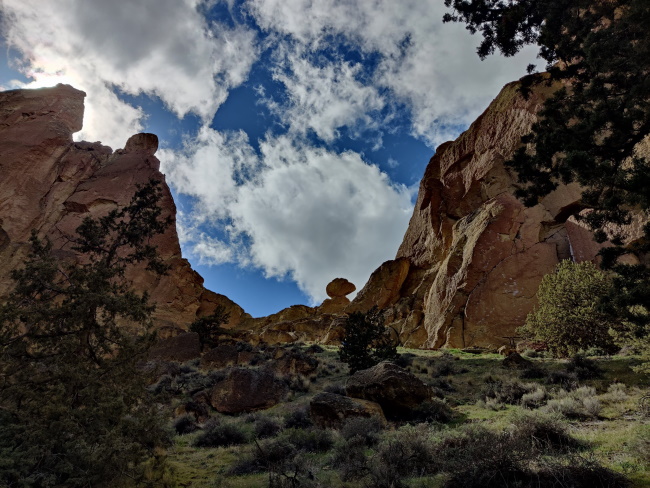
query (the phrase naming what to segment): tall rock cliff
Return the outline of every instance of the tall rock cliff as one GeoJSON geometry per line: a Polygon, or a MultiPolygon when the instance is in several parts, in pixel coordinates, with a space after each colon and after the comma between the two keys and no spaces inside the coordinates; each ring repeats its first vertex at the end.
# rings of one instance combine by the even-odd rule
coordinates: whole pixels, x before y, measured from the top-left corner
{"type": "Polygon", "coordinates": [[[526,208],[514,196],[515,176],[503,164],[520,145],[521,136],[528,133],[539,109],[553,88],[539,84],[528,99],[521,97],[517,82],[507,85],[479,118],[457,140],[440,145],[429,163],[421,183],[413,215],[395,260],[385,263],[376,271],[351,305],[351,309],[363,310],[374,304],[386,309],[387,317],[405,345],[420,347],[448,347],[495,346],[506,343],[536,304],[536,291],[543,276],[552,271],[561,259],[594,260],[601,246],[593,241],[591,233],[572,216],[581,211],[579,187],[575,184],[560,187],[534,208],[526,208]]]}
{"type": "MultiPolygon", "coordinates": [[[[175,218],[176,210],[171,194],[159,169],[159,161],[154,155],[159,143],[154,134],[138,134],[131,137],[124,148],[115,151],[99,143],[73,142],[71,135],[82,127],[85,93],[66,85],[58,85],[52,88],[33,90],[17,90],[0,93],[0,297],[12,288],[10,271],[21,266],[28,252],[28,240],[33,228],[42,237],[49,237],[61,258],[76,259],[74,252],[67,248],[65,235],[71,235],[86,216],[97,216],[129,202],[137,185],[153,179],[163,182],[163,197],[160,203],[164,216],[175,218]]],[[[161,256],[170,267],[169,273],[161,278],[139,266],[131,269],[128,276],[137,290],[148,290],[157,307],[153,317],[157,327],[171,331],[185,327],[199,315],[209,314],[218,304],[223,305],[231,312],[230,327],[250,316],[226,297],[207,290],[203,287],[203,280],[182,257],[176,229],[173,224],[155,242],[161,256]]]]}

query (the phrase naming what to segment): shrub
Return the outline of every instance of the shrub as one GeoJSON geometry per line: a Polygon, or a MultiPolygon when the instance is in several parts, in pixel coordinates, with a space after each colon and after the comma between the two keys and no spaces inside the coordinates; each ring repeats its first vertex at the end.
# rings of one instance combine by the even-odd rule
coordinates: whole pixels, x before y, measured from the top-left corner
{"type": "Polygon", "coordinates": [[[261,439],[273,437],[279,434],[282,428],[278,420],[267,416],[260,416],[254,421],[253,430],[256,438],[261,439]]]}
{"type": "Polygon", "coordinates": [[[288,438],[280,438],[256,444],[248,455],[243,457],[231,467],[230,473],[234,475],[244,475],[259,472],[268,471],[284,464],[293,459],[297,452],[295,446],[289,442],[288,438]]]}
{"type": "Polygon", "coordinates": [[[338,353],[340,360],[348,365],[350,373],[369,368],[385,360],[395,360],[398,356],[395,343],[392,339],[390,331],[384,325],[384,317],[380,310],[375,306],[366,313],[356,312],[350,314],[345,322],[342,343],[338,353]]]}
{"type": "Polygon", "coordinates": [[[203,432],[196,440],[194,445],[197,447],[224,447],[243,444],[247,442],[247,436],[241,428],[233,424],[213,425],[203,432]]]}
{"type": "Polygon", "coordinates": [[[311,428],[306,429],[291,429],[284,433],[291,443],[299,450],[311,453],[321,452],[325,452],[332,448],[334,444],[334,439],[331,431],[323,429],[311,428]]]}
{"type": "Polygon", "coordinates": [[[546,390],[542,387],[537,387],[534,391],[524,394],[521,399],[521,405],[525,408],[537,408],[543,405],[547,397],[546,390]]]}
{"type": "Polygon", "coordinates": [[[174,429],[178,435],[183,435],[188,434],[194,432],[199,429],[199,428],[195,421],[188,415],[183,415],[174,421],[173,425],[174,429]]]}
{"type": "Polygon", "coordinates": [[[395,488],[407,486],[401,480],[406,477],[426,475],[430,473],[434,462],[434,458],[431,451],[431,445],[426,432],[413,426],[406,426],[393,433],[384,441],[380,444],[376,453],[370,461],[370,472],[371,486],[379,488],[395,488]]]}
{"type": "Polygon", "coordinates": [[[590,262],[576,263],[566,260],[557,265],[556,273],[548,274],[543,278],[538,291],[539,306],[527,316],[525,325],[518,329],[518,333],[531,340],[545,342],[552,353],[557,356],[566,356],[577,353],[581,349],[596,347],[609,350],[613,348],[613,341],[608,331],[613,324],[613,320],[611,316],[601,311],[599,305],[601,299],[605,297],[610,287],[610,281],[606,274],[599,270],[590,262]]]}
{"type": "Polygon", "coordinates": [[[536,385],[525,385],[516,381],[505,381],[488,377],[486,380],[486,384],[482,390],[482,394],[486,400],[491,398],[496,400],[499,403],[511,404],[514,405],[519,403],[523,396],[525,394],[536,388],[536,385]]]}
{"type": "Polygon", "coordinates": [[[565,457],[540,459],[540,469],[535,473],[537,486],[584,488],[625,488],[631,485],[629,481],[622,475],[600,465],[595,459],[587,458],[576,455],[565,457]]]}
{"type": "Polygon", "coordinates": [[[570,397],[564,397],[566,398],[553,399],[549,400],[545,406],[545,410],[550,413],[559,414],[572,419],[580,419],[584,417],[584,414],[582,408],[582,402],[570,397]]]}
{"type": "Polygon", "coordinates": [[[338,469],[342,480],[347,482],[362,478],[368,471],[368,458],[365,453],[367,446],[365,440],[360,436],[354,436],[339,443],[335,446],[331,460],[332,465],[338,469]]]}
{"type": "Polygon", "coordinates": [[[566,426],[557,415],[547,414],[539,412],[529,413],[519,413],[513,417],[513,430],[512,435],[516,438],[528,442],[531,449],[541,452],[554,452],[563,453],[583,447],[582,443],[568,434],[566,426]]]}
{"type": "Polygon", "coordinates": [[[313,423],[308,413],[306,408],[302,408],[293,411],[289,415],[285,420],[284,427],[288,429],[295,428],[308,428],[313,426],[313,423]]]}
{"type": "Polygon", "coordinates": [[[432,399],[423,402],[414,409],[410,411],[408,415],[403,416],[402,420],[417,423],[429,423],[433,422],[444,423],[450,422],[454,417],[453,411],[446,402],[436,399],[432,399]]]}
{"type": "Polygon", "coordinates": [[[498,433],[478,426],[470,425],[469,426],[440,433],[431,447],[433,464],[431,468],[432,472],[444,472],[450,475],[444,487],[459,488],[518,486],[519,481],[526,478],[526,472],[523,463],[530,455],[530,444],[528,440],[504,432],[498,433]]]}
{"type": "Polygon", "coordinates": [[[602,377],[603,371],[595,361],[588,359],[581,355],[577,354],[568,362],[567,371],[574,373],[579,380],[596,379],[602,377]]]}
{"type": "Polygon", "coordinates": [[[343,438],[347,440],[351,440],[355,437],[359,438],[364,446],[373,447],[379,440],[379,435],[378,435],[382,428],[380,421],[376,418],[372,417],[368,418],[364,417],[353,417],[345,421],[340,432],[343,438]]]}

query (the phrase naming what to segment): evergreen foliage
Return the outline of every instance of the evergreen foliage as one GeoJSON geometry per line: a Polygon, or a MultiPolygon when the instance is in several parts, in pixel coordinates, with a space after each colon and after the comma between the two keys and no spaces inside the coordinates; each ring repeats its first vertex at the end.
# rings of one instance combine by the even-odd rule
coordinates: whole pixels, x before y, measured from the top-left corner
{"type": "Polygon", "coordinates": [[[615,326],[610,315],[602,311],[599,305],[602,298],[607,295],[611,286],[611,280],[591,262],[575,263],[569,260],[564,260],[558,265],[555,273],[549,274],[543,278],[538,291],[539,306],[527,316],[525,325],[517,330],[524,336],[535,341],[542,341],[546,343],[550,352],[557,356],[567,356],[576,354],[579,350],[594,347],[611,350],[613,345],[613,339],[609,332],[611,327],[615,326]]]}
{"type": "Polygon", "coordinates": [[[395,360],[398,356],[395,344],[388,329],[384,325],[384,317],[380,310],[375,306],[366,313],[356,312],[349,314],[344,327],[344,335],[339,352],[339,359],[349,365],[350,373],[369,368],[385,360],[395,360]]]}
{"type": "Polygon", "coordinates": [[[11,273],[16,287],[0,310],[0,485],[9,487],[90,486],[112,486],[127,477],[136,478],[142,474],[142,463],[152,457],[153,451],[164,440],[164,431],[159,424],[156,410],[148,399],[143,378],[137,372],[136,367],[154,338],[148,331],[153,308],[146,293],[140,295],[131,290],[125,276],[127,265],[146,262],[147,268],[162,274],[167,269],[149,240],[164,231],[171,219],[161,219],[161,209],[157,206],[162,190],[156,181],[138,188],[130,203],[97,219],[86,218],[68,242],[72,249],[84,254],[81,263],[74,265],[55,259],[50,241],[32,233],[30,254],[23,269],[11,273]],[[128,334],[118,321],[128,321],[140,330],[128,334]]]}
{"type": "Polygon", "coordinates": [[[547,62],[548,75],[536,75],[523,79],[524,94],[535,83],[545,83],[559,88],[546,102],[530,134],[523,138],[524,144],[507,164],[517,171],[521,185],[517,194],[529,205],[534,205],[560,183],[578,182],[583,187],[582,206],[591,210],[581,215],[594,231],[599,242],[610,238],[615,245],[601,251],[603,268],[617,271],[613,292],[606,300],[610,312],[635,325],[634,336],[643,338],[648,332],[650,301],[650,268],[645,264],[622,264],[617,258],[630,252],[643,256],[650,251],[650,224],[645,225],[643,238],[624,246],[620,226],[630,223],[632,212],[640,213],[643,219],[650,217],[650,161],[634,149],[650,132],[650,1],[640,0],[445,0],[445,4],[453,9],[442,20],[464,22],[471,33],[481,32],[483,39],[477,51],[482,59],[498,50],[506,56],[513,56],[526,44],[538,44],[540,57],[547,62]]]}
{"type": "Polygon", "coordinates": [[[230,317],[230,313],[226,311],[225,307],[219,304],[211,315],[199,318],[190,325],[189,330],[198,334],[200,342],[202,346],[207,346],[211,348],[216,347],[218,342],[217,337],[221,334],[228,331],[220,326],[227,323],[230,317]]]}

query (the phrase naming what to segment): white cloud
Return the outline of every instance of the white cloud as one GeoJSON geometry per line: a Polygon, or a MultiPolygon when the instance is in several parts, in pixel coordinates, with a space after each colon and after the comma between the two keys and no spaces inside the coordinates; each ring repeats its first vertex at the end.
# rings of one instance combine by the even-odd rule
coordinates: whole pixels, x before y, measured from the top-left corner
{"type": "Polygon", "coordinates": [[[230,28],[219,24],[208,25],[196,8],[201,2],[197,0],[57,0],[4,0],[2,8],[5,19],[3,30],[8,44],[25,56],[26,73],[35,80],[29,87],[47,86],[60,82],[70,83],[88,93],[83,131],[78,137],[93,140],[99,139],[114,147],[121,147],[129,136],[141,129],[142,111],[119,100],[112,91],[113,85],[129,94],[147,93],[158,97],[180,117],[192,111],[208,122],[233,86],[243,83],[258,54],[254,32],[241,27],[230,28]]]}
{"type": "MultiPolygon", "coordinates": [[[[495,55],[482,63],[475,53],[478,37],[469,35],[462,25],[452,24],[443,25],[441,19],[446,10],[441,0],[407,0],[400,2],[389,0],[359,1],[331,0],[249,0],[248,9],[262,28],[288,36],[294,41],[287,44],[314,51],[325,47],[333,39],[355,46],[366,53],[379,53],[380,61],[375,76],[373,89],[385,88],[410,108],[413,116],[412,132],[434,146],[458,135],[459,126],[465,126],[472,122],[495,96],[504,84],[523,75],[527,64],[535,60],[535,50],[529,47],[512,60],[495,55]]],[[[314,84],[306,76],[310,74],[307,70],[304,77],[294,77],[294,81],[306,88],[314,84]]]]}
{"type": "Polygon", "coordinates": [[[365,85],[357,79],[362,69],[361,65],[339,60],[320,66],[302,49],[282,43],[277,56],[279,62],[273,71],[273,77],[285,86],[288,103],[284,105],[273,104],[274,111],[286,122],[291,132],[303,135],[312,130],[324,141],[331,142],[338,137],[338,129],[344,126],[351,128],[378,127],[377,113],[373,119],[370,114],[380,110],[386,105],[375,87],[365,85]]]}
{"type": "Polygon", "coordinates": [[[192,226],[217,218],[227,223],[231,246],[238,248],[229,254],[220,241],[212,249],[209,242],[200,233],[191,246],[191,251],[208,262],[222,262],[234,260],[261,268],[268,277],[290,277],[317,303],[324,299],[326,283],[339,275],[348,278],[360,288],[375,268],[395,252],[401,240],[412,211],[411,191],[401,185],[395,185],[375,166],[367,164],[356,152],[337,153],[320,148],[309,147],[286,136],[268,138],[261,144],[259,157],[252,151],[239,134],[223,134],[205,128],[194,145],[187,145],[183,153],[161,151],[162,167],[178,191],[189,194],[196,199],[192,226]],[[241,167],[259,169],[242,180],[237,172],[241,167]]]}

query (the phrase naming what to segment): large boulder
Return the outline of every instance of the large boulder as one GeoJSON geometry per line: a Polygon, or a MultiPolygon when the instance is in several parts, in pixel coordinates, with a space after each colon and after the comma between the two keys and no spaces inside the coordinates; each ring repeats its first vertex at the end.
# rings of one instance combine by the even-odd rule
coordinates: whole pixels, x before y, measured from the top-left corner
{"type": "Polygon", "coordinates": [[[214,385],[210,393],[210,403],[213,408],[221,413],[232,414],[255,411],[270,408],[283,400],[288,390],[287,384],[279,379],[270,371],[239,368],[231,369],[225,378],[214,385]]]}
{"type": "Polygon", "coordinates": [[[212,367],[217,369],[239,364],[238,358],[239,356],[239,350],[235,344],[220,344],[203,355],[201,359],[201,367],[206,368],[212,367]]]}
{"type": "Polygon", "coordinates": [[[334,278],[326,287],[326,291],[327,295],[331,298],[344,297],[349,294],[356,290],[356,286],[354,284],[343,278],[334,278]]]}
{"type": "Polygon", "coordinates": [[[375,402],[379,404],[388,417],[399,417],[413,410],[423,402],[432,399],[432,390],[414,375],[393,363],[384,361],[366,370],[358,371],[349,378],[346,384],[346,394],[351,397],[375,402]]]}
{"type": "Polygon", "coordinates": [[[347,419],[355,417],[376,417],[382,424],[386,424],[386,420],[381,406],[377,403],[370,401],[359,399],[355,399],[342,395],[326,392],[321,392],[314,397],[310,403],[310,416],[313,422],[318,426],[322,428],[340,428],[347,419]]]}
{"type": "Polygon", "coordinates": [[[308,376],[314,373],[318,369],[319,361],[315,357],[299,351],[289,351],[282,351],[280,355],[273,362],[273,369],[277,374],[286,376],[299,375],[308,376]]]}
{"type": "Polygon", "coordinates": [[[153,360],[174,361],[183,362],[200,357],[201,353],[201,346],[198,334],[193,332],[187,332],[160,341],[151,348],[149,352],[149,358],[153,360]]]}

